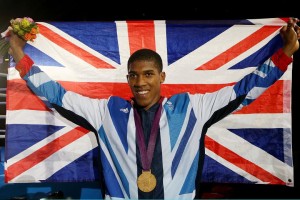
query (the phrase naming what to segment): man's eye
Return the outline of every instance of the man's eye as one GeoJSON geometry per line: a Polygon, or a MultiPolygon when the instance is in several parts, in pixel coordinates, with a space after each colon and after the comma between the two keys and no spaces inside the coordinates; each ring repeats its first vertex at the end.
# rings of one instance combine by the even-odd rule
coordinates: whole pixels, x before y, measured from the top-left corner
{"type": "Polygon", "coordinates": [[[129,74],[129,78],[136,78],[136,74],[129,74]]]}
{"type": "Polygon", "coordinates": [[[149,77],[153,75],[152,73],[147,73],[145,74],[147,78],[148,77],[149,77]]]}

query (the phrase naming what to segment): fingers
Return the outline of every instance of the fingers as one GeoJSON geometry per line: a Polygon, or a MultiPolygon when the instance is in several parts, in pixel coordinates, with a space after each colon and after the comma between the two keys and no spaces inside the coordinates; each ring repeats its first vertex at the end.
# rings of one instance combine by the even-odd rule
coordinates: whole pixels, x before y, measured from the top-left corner
{"type": "Polygon", "coordinates": [[[286,26],[283,27],[282,31],[289,31],[287,32],[294,31],[296,33],[297,37],[297,39],[300,39],[300,30],[299,25],[296,24],[299,23],[300,20],[297,18],[289,18],[289,19],[286,26]]]}
{"type": "Polygon", "coordinates": [[[288,22],[293,23],[298,23],[299,21],[299,19],[297,18],[291,17],[291,19],[290,17],[288,22]]]}
{"type": "Polygon", "coordinates": [[[297,18],[290,18],[290,19],[287,26],[289,28],[293,28],[297,35],[297,38],[300,39],[300,29],[299,25],[296,24],[299,23],[300,20],[297,18]]]}
{"type": "Polygon", "coordinates": [[[287,28],[294,28],[298,27],[298,28],[300,27],[296,24],[300,21],[299,20],[298,18],[290,18],[288,22],[287,23],[287,28]]]}

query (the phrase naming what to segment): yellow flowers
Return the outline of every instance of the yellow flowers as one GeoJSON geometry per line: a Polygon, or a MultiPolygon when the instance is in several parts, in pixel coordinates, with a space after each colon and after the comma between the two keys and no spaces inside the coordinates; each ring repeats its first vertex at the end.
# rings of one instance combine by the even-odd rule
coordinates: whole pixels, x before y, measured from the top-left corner
{"type": "Polygon", "coordinates": [[[32,41],[37,38],[36,37],[36,36],[39,32],[38,25],[34,22],[32,18],[26,17],[22,18],[19,18],[13,19],[10,21],[13,32],[26,41],[32,41]]]}
{"type": "Polygon", "coordinates": [[[11,30],[21,38],[26,41],[30,41],[33,42],[36,38],[39,31],[38,25],[34,22],[32,18],[26,17],[22,17],[24,18],[18,18],[10,20],[10,27],[0,35],[0,63],[2,63],[3,58],[8,52],[10,46],[9,43],[10,32],[11,30]]]}

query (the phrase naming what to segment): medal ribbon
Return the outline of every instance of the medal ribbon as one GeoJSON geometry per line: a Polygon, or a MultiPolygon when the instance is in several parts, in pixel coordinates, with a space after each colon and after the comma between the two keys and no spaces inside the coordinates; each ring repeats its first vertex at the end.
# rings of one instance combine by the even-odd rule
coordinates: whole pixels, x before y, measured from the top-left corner
{"type": "Polygon", "coordinates": [[[155,114],[152,126],[148,145],[147,150],[146,148],[145,139],[142,127],[141,119],[136,108],[134,108],[134,116],[137,133],[137,141],[140,153],[141,161],[143,170],[149,171],[151,167],[152,160],[157,137],[158,133],[159,121],[161,116],[162,104],[163,97],[161,97],[159,101],[159,107],[155,114]]]}

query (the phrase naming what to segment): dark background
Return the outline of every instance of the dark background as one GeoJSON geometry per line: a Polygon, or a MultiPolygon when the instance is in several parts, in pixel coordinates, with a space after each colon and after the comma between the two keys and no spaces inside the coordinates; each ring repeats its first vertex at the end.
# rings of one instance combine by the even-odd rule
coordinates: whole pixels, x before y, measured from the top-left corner
{"type": "MultiPolygon", "coordinates": [[[[199,20],[248,19],[286,17],[296,17],[300,18],[300,10],[297,6],[299,3],[290,1],[276,3],[272,1],[268,2],[264,1],[257,2],[249,1],[240,1],[232,3],[227,1],[217,2],[219,1],[162,1],[111,1],[113,0],[103,1],[79,0],[75,1],[53,0],[52,1],[46,0],[0,0],[0,32],[4,31],[9,24],[9,20],[14,18],[27,16],[32,18],[36,21],[104,21],[127,20],[199,20]]],[[[300,149],[298,144],[300,131],[298,123],[296,120],[299,116],[299,103],[299,97],[296,97],[299,85],[300,50],[294,55],[294,60],[292,90],[292,112],[293,144],[294,162],[295,186],[291,187],[275,185],[217,184],[204,184],[202,187],[205,194],[204,198],[244,198],[293,199],[300,199],[300,192],[299,161],[300,149]]]]}
{"type": "Polygon", "coordinates": [[[158,1],[146,0],[134,1],[128,0],[124,1],[102,0],[76,0],[78,1],[70,0],[0,0],[0,23],[8,22],[12,18],[28,16],[33,18],[36,21],[94,21],[117,20],[140,19],[183,20],[214,19],[242,19],[261,18],[284,17],[298,17],[299,10],[297,1],[291,1],[281,2],[277,4],[273,1],[262,0],[257,2],[253,1],[244,1],[230,2],[230,0],[224,1],[216,1],[212,0],[206,1],[191,1],[187,0],[183,1],[166,1],[162,0],[158,1]]]}

